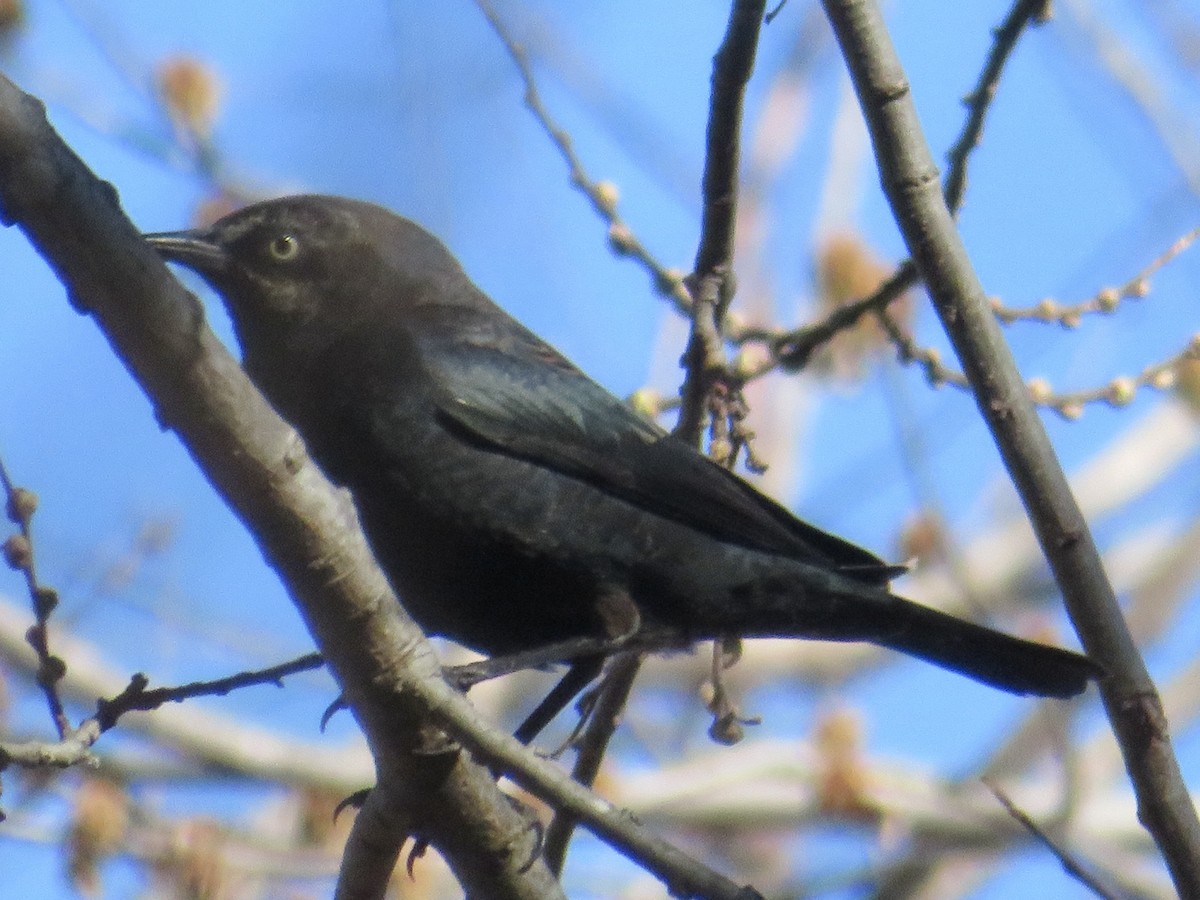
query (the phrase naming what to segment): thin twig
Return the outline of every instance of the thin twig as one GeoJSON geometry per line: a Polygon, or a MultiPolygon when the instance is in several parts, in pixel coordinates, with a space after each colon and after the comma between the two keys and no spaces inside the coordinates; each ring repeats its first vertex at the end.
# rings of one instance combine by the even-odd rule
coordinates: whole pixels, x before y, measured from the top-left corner
{"type": "Polygon", "coordinates": [[[178,702],[203,696],[224,696],[237,689],[271,683],[282,688],[282,679],[289,675],[320,668],[325,664],[322,656],[316,652],[303,655],[293,660],[260,670],[242,672],[214,680],[193,682],[174,687],[166,687],[147,690],[148,679],[142,674],[135,675],[122,693],[111,699],[98,701],[96,717],[102,731],[110,729],[123,714],[133,711],[150,711],[170,702],[178,702]]]}
{"type": "Polygon", "coordinates": [[[734,0],[723,41],[714,59],[702,189],[703,207],[700,239],[692,275],[687,280],[694,304],[691,311],[692,330],[682,359],[686,375],[680,393],[683,400],[674,433],[692,445],[700,445],[706,412],[711,411],[714,424],[729,417],[719,404],[724,397],[736,402],[737,386],[730,383],[722,344],[723,319],[734,292],[733,259],[738,193],[741,127],[745,89],[752,75],[766,0],[734,0]]]}
{"type": "Polygon", "coordinates": [[[588,198],[595,212],[607,223],[609,245],[616,254],[634,259],[650,274],[656,291],[671,300],[677,311],[688,316],[692,298],[684,284],[683,273],[667,267],[656,259],[617,212],[617,188],[609,182],[596,181],[589,175],[574,148],[571,135],[556,122],[542,101],[526,50],[515,38],[489,0],[476,0],[476,5],[497,34],[517,68],[524,85],[524,103],[551,141],[568,167],[571,184],[588,198]]]}
{"type": "Polygon", "coordinates": [[[13,483],[1,458],[0,461],[0,487],[4,492],[6,515],[18,528],[19,533],[8,538],[3,545],[4,558],[10,567],[21,572],[25,581],[36,623],[27,632],[26,639],[37,655],[38,661],[37,684],[45,697],[59,738],[64,740],[72,730],[58,690],[58,684],[66,673],[66,666],[63,660],[51,653],[49,637],[49,619],[58,603],[58,594],[53,588],[40,584],[36,572],[32,520],[37,507],[37,498],[34,493],[13,483]]]}
{"type": "Polygon", "coordinates": [[[767,361],[747,375],[746,380],[753,380],[779,367],[787,371],[798,371],[806,365],[813,353],[839,333],[852,327],[866,314],[883,310],[902,295],[920,279],[910,260],[905,260],[897,267],[896,271],[871,294],[840,306],[819,322],[788,331],[746,328],[736,335],[731,335],[731,340],[739,344],[757,340],[768,341],[772,354],[767,361]]]}
{"type": "MultiPolygon", "coordinates": [[[[1105,403],[1116,409],[1131,405],[1140,389],[1147,388],[1162,391],[1170,390],[1175,386],[1177,369],[1186,361],[1200,359],[1200,341],[1193,336],[1183,349],[1166,359],[1147,366],[1134,376],[1119,376],[1098,387],[1069,392],[1054,392],[1043,378],[1030,379],[1026,385],[1030,399],[1036,406],[1052,410],[1068,421],[1079,420],[1088,404],[1105,403]]],[[[974,388],[963,372],[943,364],[940,353],[933,349],[920,347],[887,312],[880,314],[880,322],[895,346],[902,362],[920,365],[931,387],[938,387],[949,384],[969,392],[974,388]]]]}
{"type": "Polygon", "coordinates": [[[788,0],[778,0],[777,6],[766,13],[764,17],[764,24],[770,25],[773,21],[783,10],[788,0]]]}
{"type": "Polygon", "coordinates": [[[984,120],[993,100],[1004,68],[1026,26],[1032,21],[1040,23],[1046,13],[1047,0],[1017,0],[1005,19],[994,31],[994,40],[975,88],[965,99],[969,114],[960,135],[948,152],[949,169],[944,180],[944,190],[947,206],[955,215],[960,210],[966,186],[967,164],[969,155],[978,144],[983,131],[984,120]]]}
{"type": "Polygon", "coordinates": [[[1150,280],[1152,276],[1186,250],[1200,237],[1200,226],[1177,238],[1169,247],[1131,278],[1119,286],[1102,288],[1094,297],[1076,304],[1062,305],[1049,297],[1030,307],[1010,307],[997,300],[992,301],[992,307],[999,320],[1005,324],[1022,321],[1056,322],[1066,328],[1075,328],[1085,314],[1113,314],[1123,300],[1143,299],[1150,293],[1150,280]]]}
{"type": "MultiPolygon", "coordinates": [[[[132,92],[144,98],[152,111],[168,127],[171,137],[170,143],[130,139],[127,135],[142,130],[129,124],[116,128],[95,122],[87,110],[75,109],[76,114],[104,136],[115,140],[126,149],[173,166],[170,149],[174,148],[183,159],[185,168],[218,197],[227,199],[231,205],[240,206],[262,199],[264,191],[231,176],[227,170],[224,153],[210,135],[180,114],[155,80],[147,77],[147,67],[132,49],[115,24],[105,18],[107,11],[103,4],[83,3],[73,0],[62,4],[79,29],[111,71],[132,92]]],[[[216,91],[215,76],[209,76],[213,78],[212,89],[216,91]]]]}
{"type": "Polygon", "coordinates": [[[1117,896],[1103,885],[1076,860],[1070,852],[1060,845],[1010,799],[999,786],[985,780],[984,783],[1009,814],[1016,821],[1049,850],[1060,863],[1067,874],[1077,880],[1097,896],[1106,900],[1120,900],[1117,896]]]}
{"type": "Polygon", "coordinates": [[[194,682],[175,687],[146,690],[148,681],[144,675],[135,675],[122,693],[110,700],[98,700],[96,714],[65,734],[56,742],[0,743],[0,770],[12,764],[28,767],[65,767],[91,761],[90,750],[102,734],[114,727],[123,714],[133,711],[150,711],[170,702],[179,702],[201,696],[223,696],[235,689],[262,684],[275,684],[282,687],[282,677],[323,666],[321,654],[311,653],[291,661],[261,670],[244,672],[211,681],[194,682]]]}
{"type": "MultiPolygon", "coordinates": [[[[970,384],[962,372],[945,364],[936,350],[919,346],[909,333],[896,322],[886,307],[919,279],[910,259],[905,261],[873,294],[838,308],[821,322],[789,332],[748,327],[733,338],[734,343],[769,342],[770,354],[761,362],[739,375],[747,384],[779,368],[791,371],[803,368],[814,351],[846,327],[852,327],[864,313],[874,312],[902,362],[921,366],[930,385],[938,388],[947,384],[969,391],[970,384]]],[[[1035,405],[1054,411],[1069,422],[1080,418],[1086,405],[1103,402],[1118,408],[1130,405],[1139,389],[1169,390],[1175,385],[1175,371],[1183,361],[1196,358],[1197,349],[1193,340],[1184,349],[1162,361],[1147,366],[1135,376],[1119,376],[1098,387],[1066,392],[1055,392],[1043,379],[1033,378],[1027,383],[1035,405]]],[[[1076,327],[1082,315],[1091,313],[1112,314],[1123,299],[1143,299],[1149,294],[1151,277],[1193,245],[1200,236],[1200,226],[1179,237],[1169,247],[1123,284],[1103,289],[1087,301],[1063,307],[1047,299],[1032,307],[1008,307],[992,299],[989,304],[999,320],[1006,324],[1020,320],[1056,321],[1065,327],[1076,327]]],[[[659,404],[662,410],[678,405],[674,400],[659,404]]]]}
{"type": "MultiPolygon", "coordinates": [[[[587,726],[577,742],[577,755],[571,777],[577,782],[589,788],[594,785],[609,743],[615,732],[641,667],[642,653],[626,652],[615,657],[602,681],[587,720],[587,726]]],[[[552,872],[561,876],[569,843],[578,821],[576,817],[559,809],[547,828],[543,848],[543,854],[552,872]]]]}

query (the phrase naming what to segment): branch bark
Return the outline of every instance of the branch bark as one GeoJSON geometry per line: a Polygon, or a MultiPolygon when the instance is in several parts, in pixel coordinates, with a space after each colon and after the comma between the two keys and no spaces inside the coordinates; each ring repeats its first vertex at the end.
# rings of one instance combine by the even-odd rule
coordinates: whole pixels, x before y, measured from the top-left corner
{"type": "Polygon", "coordinates": [[[1075,627],[1089,655],[1107,670],[1099,688],[1138,797],[1140,819],[1156,839],[1181,896],[1200,896],[1200,826],[1173,753],[1161,702],[1126,626],[1097,549],[956,230],[938,182],[938,172],[920,128],[907,81],[876,4],[870,0],[823,0],[855,85],[873,141],[883,187],[910,252],[971,383],[978,406],[991,431],[1032,522],[1075,627]]]}

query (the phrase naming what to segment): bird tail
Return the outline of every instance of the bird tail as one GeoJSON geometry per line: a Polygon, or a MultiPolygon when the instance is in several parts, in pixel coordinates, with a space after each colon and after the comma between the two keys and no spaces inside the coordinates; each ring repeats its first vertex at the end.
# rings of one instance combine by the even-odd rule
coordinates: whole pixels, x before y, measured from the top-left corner
{"type": "Polygon", "coordinates": [[[726,631],[749,637],[791,637],[845,641],[865,641],[897,650],[1014,694],[1066,698],[1081,693],[1103,670],[1086,656],[1071,651],[1018,638],[926,607],[878,588],[824,572],[805,570],[800,580],[807,590],[796,591],[796,580],[776,581],[771,589],[760,591],[750,602],[724,606],[719,613],[729,617],[731,608],[737,616],[726,631]]]}
{"type": "Polygon", "coordinates": [[[1011,693],[1065,699],[1080,693],[1103,671],[1086,656],[1068,650],[1018,638],[989,628],[959,619],[901,598],[893,598],[904,610],[897,617],[899,627],[874,639],[884,646],[918,657],[941,667],[956,671],[981,682],[1011,693]]]}

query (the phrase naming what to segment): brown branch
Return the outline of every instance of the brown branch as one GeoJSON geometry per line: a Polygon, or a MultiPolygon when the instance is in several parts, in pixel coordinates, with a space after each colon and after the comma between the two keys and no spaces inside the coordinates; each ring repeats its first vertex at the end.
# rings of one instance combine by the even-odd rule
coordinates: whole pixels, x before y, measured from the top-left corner
{"type": "Polygon", "coordinates": [[[446,685],[432,649],[400,606],[371,555],[351,507],[309,461],[297,439],[252,386],[236,362],[206,327],[198,302],[181,287],[119,209],[113,188],[95,178],[49,126],[42,105],[0,78],[0,205],[6,222],[18,224],[63,280],[75,308],[92,316],[152,401],[159,421],[176,432],[223,497],[245,523],[288,588],[364,730],[384,790],[403,799],[404,820],[375,835],[377,846],[399,846],[405,835],[417,829],[436,844],[470,894],[531,899],[556,896],[558,886],[544,865],[526,866],[527,854],[511,851],[533,842],[527,823],[498,792],[487,770],[458,753],[449,769],[424,757],[421,736],[428,729],[427,700],[419,702],[411,683],[429,681],[458,702],[466,703],[446,685]]]}
{"type": "Polygon", "coordinates": [[[774,20],[783,10],[788,0],[778,0],[777,5],[771,10],[765,13],[763,23],[769,26],[774,20]]]}
{"type": "MultiPolygon", "coordinates": [[[[121,722],[122,732],[138,734],[173,751],[173,763],[155,763],[159,768],[192,773],[215,769],[255,779],[267,780],[344,795],[369,783],[373,770],[369,754],[354,741],[307,741],[278,734],[206,707],[163,706],[152,716],[125,717],[121,722]]],[[[128,686],[128,674],[105,660],[102,648],[61,628],[56,633],[55,647],[71,664],[60,688],[65,702],[93,705],[98,697],[115,696],[128,686]]],[[[21,608],[0,599],[0,658],[10,671],[37,674],[37,656],[24,640],[29,617],[21,608]]],[[[146,768],[145,758],[138,760],[139,772],[146,768]]]]}
{"type": "MultiPolygon", "coordinates": [[[[789,371],[797,371],[805,366],[813,353],[843,330],[850,329],[867,313],[883,314],[893,300],[897,299],[919,281],[919,275],[911,259],[899,264],[895,272],[871,295],[841,306],[819,322],[786,332],[776,330],[744,329],[740,334],[730,336],[736,344],[750,340],[767,340],[770,344],[772,357],[748,376],[749,381],[779,367],[789,371]]],[[[994,41],[976,85],[967,98],[968,116],[958,137],[947,154],[949,165],[943,183],[948,207],[956,213],[961,205],[967,181],[967,168],[971,153],[978,146],[984,123],[1005,65],[1029,20],[1039,21],[1045,12],[1046,0],[1018,0],[994,34],[994,41]]],[[[935,371],[941,381],[956,381],[948,371],[935,371]]]]}
{"type": "Polygon", "coordinates": [[[1130,636],[1094,542],[965,251],[938,183],[937,171],[921,130],[904,72],[876,4],[867,0],[823,0],[855,85],[872,138],[884,188],[906,242],[973,387],[977,405],[989,427],[1024,504],[1084,646],[1108,674],[1099,682],[1108,715],[1119,741],[1139,802],[1139,817],[1154,837],[1182,896],[1200,896],[1200,826],[1173,752],[1161,701],[1130,636]]]}
{"type": "Polygon", "coordinates": [[[432,712],[443,725],[458,737],[471,752],[499,769],[528,791],[552,804],[555,808],[575,817],[597,836],[660,877],[673,896],[693,896],[718,900],[761,900],[760,895],[749,886],[740,886],[697,862],[672,845],[657,838],[634,822],[628,814],[579,785],[566,773],[538,759],[531,759],[527,748],[508,735],[494,730],[471,727],[469,707],[458,703],[436,705],[432,712]]]}
{"type": "MultiPolygon", "coordinates": [[[[1147,366],[1133,376],[1119,376],[1098,387],[1067,392],[1055,392],[1043,378],[1033,378],[1028,381],[1026,389],[1031,402],[1038,407],[1052,410],[1064,419],[1074,421],[1082,417],[1086,405],[1104,402],[1115,409],[1131,405],[1140,389],[1147,388],[1167,392],[1176,386],[1178,370],[1187,362],[1200,359],[1200,340],[1194,337],[1181,350],[1166,359],[1147,366]]],[[[939,387],[949,384],[966,391],[973,391],[971,382],[963,372],[945,365],[936,349],[919,347],[911,336],[885,311],[879,314],[881,325],[895,346],[902,362],[921,366],[931,387],[939,387]]]]}
{"type": "Polygon", "coordinates": [[[535,852],[535,835],[524,817],[499,793],[488,769],[475,760],[498,766],[545,801],[573,812],[589,829],[645,866],[678,893],[741,900],[758,896],[714,872],[657,837],[504,734],[491,730],[462,696],[447,684],[432,648],[402,608],[370,552],[351,505],[312,464],[292,430],[281,421],[205,324],[198,302],[179,285],[119,209],[113,188],[95,177],[49,127],[43,106],[0,76],[0,213],[8,224],[18,224],[62,279],[76,308],[92,316],[154,404],[158,420],[176,432],[215,487],[244,522],[284,582],[364,732],[377,766],[379,806],[387,813],[359,827],[343,862],[338,897],[374,896],[384,886],[357,880],[360,872],[382,872],[408,834],[422,834],[444,856],[469,895],[534,900],[562,896],[560,887],[535,852]],[[472,753],[463,753],[438,730],[444,727],[472,753]]]}
{"type": "Polygon", "coordinates": [[[852,328],[864,316],[870,313],[880,313],[920,280],[911,260],[906,260],[871,294],[838,307],[819,322],[785,332],[744,329],[740,335],[732,337],[737,344],[753,340],[768,340],[771,348],[771,358],[759,368],[748,374],[747,380],[758,378],[777,367],[790,371],[797,371],[805,367],[814,352],[842,331],[852,328]]]}
{"type": "Polygon", "coordinates": [[[193,682],[174,687],[166,687],[147,690],[148,679],[141,673],[134,676],[125,690],[112,699],[98,701],[96,719],[103,732],[112,728],[123,714],[133,711],[151,711],[169,702],[178,702],[203,696],[224,696],[236,689],[266,684],[282,687],[282,679],[289,675],[320,668],[325,663],[319,653],[310,653],[296,659],[264,669],[244,672],[214,680],[193,682]]]}
{"type": "Polygon", "coordinates": [[[675,434],[693,445],[700,445],[706,409],[718,385],[724,383],[727,392],[732,392],[722,346],[722,321],[734,292],[733,262],[740,155],[740,134],[745,90],[754,68],[758,39],[765,12],[765,0],[734,0],[723,41],[714,59],[702,189],[703,205],[700,239],[693,271],[687,283],[694,303],[691,310],[692,330],[682,359],[686,374],[681,390],[682,403],[675,434]]]}
{"type": "Polygon", "coordinates": [[[12,764],[28,767],[66,767],[92,761],[90,750],[103,733],[114,727],[121,716],[132,711],[151,711],[168,702],[179,702],[201,696],[223,696],[236,689],[263,684],[282,686],[282,677],[323,666],[321,655],[313,653],[263,670],[243,672],[217,680],[191,683],[177,687],[146,690],[148,679],[142,674],[134,675],[125,690],[112,699],[97,701],[97,714],[86,720],[76,729],[70,729],[56,742],[0,743],[0,770],[12,764]]]}
{"type": "Polygon", "coordinates": [[[1018,0],[998,28],[994,29],[994,41],[975,87],[965,99],[969,114],[960,135],[947,154],[949,166],[944,182],[945,201],[950,210],[956,214],[961,207],[966,185],[966,172],[969,155],[978,144],[983,131],[984,121],[993,99],[1005,66],[1025,28],[1032,20],[1039,25],[1048,15],[1048,0],[1018,0]]]}
{"type": "Polygon", "coordinates": [[[1056,322],[1065,328],[1074,328],[1078,326],[1081,318],[1088,314],[1111,314],[1117,311],[1122,301],[1133,299],[1143,299],[1150,293],[1150,279],[1158,271],[1190,247],[1200,236],[1200,228],[1194,228],[1177,239],[1162,253],[1131,278],[1119,286],[1103,288],[1093,297],[1079,303],[1064,305],[1048,298],[1030,307],[1010,307],[997,300],[992,302],[992,307],[998,318],[1003,324],[1011,324],[1018,321],[1056,322]]]}

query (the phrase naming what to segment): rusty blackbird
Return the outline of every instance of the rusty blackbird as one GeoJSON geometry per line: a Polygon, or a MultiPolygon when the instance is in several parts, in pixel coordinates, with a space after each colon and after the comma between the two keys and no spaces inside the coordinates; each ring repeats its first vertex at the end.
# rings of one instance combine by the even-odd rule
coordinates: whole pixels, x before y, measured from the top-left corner
{"type": "Polygon", "coordinates": [[[241,346],[245,370],[279,413],[297,429],[322,471],[350,491],[374,552],[412,616],[427,630],[491,655],[509,654],[576,637],[662,633],[678,643],[725,636],[810,638],[870,642],[910,654],[1012,693],[1067,697],[1081,692],[1098,670],[1084,655],[1011,637],[889,594],[886,583],[900,571],[860,548],[808,524],[617,400],[479,291],[443,244],[419,226],[376,205],[330,196],[297,196],[251,205],[204,229],[147,236],[161,256],[197,271],[225,300],[241,346]]]}

